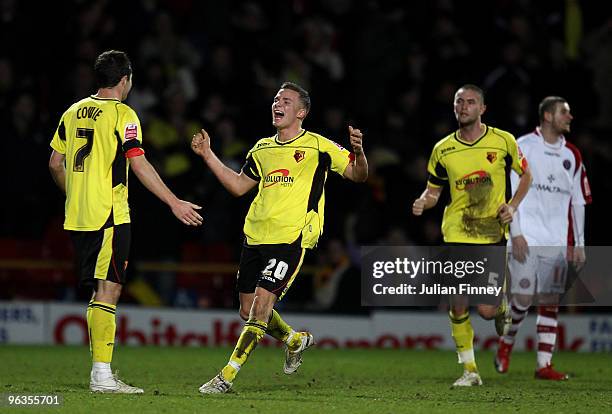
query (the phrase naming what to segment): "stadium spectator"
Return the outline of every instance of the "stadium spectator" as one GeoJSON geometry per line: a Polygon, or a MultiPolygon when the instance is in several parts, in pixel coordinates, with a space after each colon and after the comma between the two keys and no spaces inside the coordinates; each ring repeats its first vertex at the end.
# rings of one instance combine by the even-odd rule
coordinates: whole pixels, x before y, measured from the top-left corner
{"type": "Polygon", "coordinates": [[[313,310],[325,310],[337,313],[356,313],[366,310],[361,308],[360,292],[361,288],[359,281],[360,275],[360,268],[351,263],[348,252],[342,242],[337,239],[331,239],[327,244],[326,248],[319,256],[319,262],[313,278],[313,300],[309,308],[313,310]]]}
{"type": "Polygon", "coordinates": [[[593,71],[595,91],[598,93],[599,101],[599,112],[597,121],[600,127],[608,128],[612,128],[612,55],[609,51],[612,46],[612,18],[609,17],[607,21],[585,38],[584,45],[588,64],[593,71]]]}

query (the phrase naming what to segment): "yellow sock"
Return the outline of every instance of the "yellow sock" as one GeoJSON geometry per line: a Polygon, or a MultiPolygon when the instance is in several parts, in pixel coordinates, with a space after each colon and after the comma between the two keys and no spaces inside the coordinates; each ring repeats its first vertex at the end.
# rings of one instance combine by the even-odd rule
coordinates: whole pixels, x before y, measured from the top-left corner
{"type": "Polygon", "coordinates": [[[293,332],[293,333],[288,340],[287,344],[287,348],[291,351],[296,351],[301,345],[302,341],[303,333],[299,332],[293,332]]]}
{"type": "Polygon", "coordinates": [[[462,315],[455,317],[451,311],[449,314],[451,325],[452,335],[455,342],[459,360],[459,362],[464,364],[464,369],[471,372],[477,372],[477,366],[475,360],[473,346],[474,332],[470,321],[468,312],[462,315]]]}
{"type": "Polygon", "coordinates": [[[227,365],[222,369],[221,373],[224,379],[230,382],[234,380],[241,366],[245,364],[250,354],[265,334],[268,324],[265,322],[252,318],[246,322],[239,339],[227,365]]]}
{"type": "Polygon", "coordinates": [[[88,308],[88,326],[90,338],[90,346],[93,362],[99,362],[110,363],[112,359],[112,355],[114,346],[116,328],[115,317],[116,305],[113,305],[96,301],[92,301],[88,308]]]}
{"type": "Polygon", "coordinates": [[[268,334],[276,339],[285,343],[290,336],[293,332],[293,330],[280,316],[277,311],[273,309],[268,325],[267,334],[268,334]]]}

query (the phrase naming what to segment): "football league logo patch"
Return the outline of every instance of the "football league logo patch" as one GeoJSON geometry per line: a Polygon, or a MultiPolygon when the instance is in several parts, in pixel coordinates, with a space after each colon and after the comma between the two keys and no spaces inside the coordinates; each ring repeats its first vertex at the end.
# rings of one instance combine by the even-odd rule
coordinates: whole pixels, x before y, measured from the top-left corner
{"type": "Polygon", "coordinates": [[[296,150],[293,157],[294,157],[295,161],[299,163],[301,161],[305,158],[305,151],[300,150],[296,150]]]}
{"type": "Polygon", "coordinates": [[[495,152],[487,152],[487,159],[491,164],[495,162],[497,158],[497,153],[495,152]]]}
{"type": "Polygon", "coordinates": [[[331,142],[337,146],[340,150],[345,150],[345,148],[341,145],[332,140],[331,142]]]}
{"type": "Polygon", "coordinates": [[[563,162],[563,166],[566,170],[570,170],[571,166],[571,164],[570,160],[566,159],[563,162]]]}
{"type": "Polygon", "coordinates": [[[125,140],[128,140],[137,138],[138,134],[138,128],[137,124],[133,123],[128,123],[125,128],[125,132],[124,137],[125,135],[125,140]]]}

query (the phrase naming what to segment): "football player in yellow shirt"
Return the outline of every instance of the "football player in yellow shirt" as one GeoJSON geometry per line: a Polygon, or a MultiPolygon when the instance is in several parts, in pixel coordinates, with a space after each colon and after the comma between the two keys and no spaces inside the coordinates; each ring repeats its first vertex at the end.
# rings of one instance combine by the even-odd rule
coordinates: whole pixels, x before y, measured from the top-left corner
{"type": "MultiPolygon", "coordinates": [[[[445,244],[451,246],[498,245],[504,241],[505,226],[512,221],[513,214],[529,189],[531,178],[526,161],[520,152],[514,136],[508,132],[483,124],[480,119],[486,109],[483,92],[478,86],[467,84],[458,89],[454,98],[454,112],[460,128],[435,144],[428,165],[429,175],[426,190],[413,202],[412,213],[417,216],[436,205],[442,192],[443,186],[448,185],[450,190],[450,203],[445,207],[442,224],[442,232],[445,244]],[[506,200],[510,169],[515,170],[520,177],[518,188],[511,200],[506,200]]],[[[474,333],[469,317],[466,297],[452,296],[450,315],[452,333],[460,362],[464,364],[464,374],[452,385],[457,386],[470,386],[482,384],[475,361],[473,346],[474,333]]],[[[485,319],[496,319],[496,328],[500,336],[510,325],[507,302],[504,295],[500,305],[478,304],[478,312],[485,319]]]]}
{"type": "Polygon", "coordinates": [[[55,183],[66,195],[64,228],[69,231],[75,247],[81,286],[93,287],[94,293],[87,310],[87,320],[93,364],[90,377],[90,390],[96,392],[121,393],[143,393],[142,389],[125,384],[111,373],[111,363],[116,330],[115,317],[116,307],[126,276],[127,261],[130,243],[130,212],[128,204],[128,170],[130,166],[143,185],[168,205],[176,217],[185,224],[197,226],[202,224],[202,218],[196,210],[202,207],[179,199],[169,190],[145,156],[142,147],[142,129],[136,113],[124,103],[132,87],[132,72],[130,60],[124,52],[111,50],[98,55],[94,68],[98,89],[96,94],[74,103],[63,115],[50,145],[53,149],[48,165],[55,183]]]}
{"type": "Polygon", "coordinates": [[[310,109],[310,96],[306,90],[294,83],[285,82],[274,98],[271,110],[272,122],[277,131],[276,135],[259,140],[247,154],[246,161],[239,174],[223,164],[211,150],[210,137],[204,129],[193,137],[192,150],[200,156],[226,189],[235,196],[241,196],[257,185],[258,192],[251,205],[244,224],[245,239],[241,256],[237,284],[240,297],[240,316],[246,321],[243,331],[227,364],[218,375],[199,388],[203,394],[228,392],[236,376],[261,338],[267,333],[286,344],[285,374],[293,374],[302,362],[302,353],[315,342],[311,333],[295,332],[280,316],[274,308],[275,303],[283,297],[299,272],[306,250],[315,247],[323,230],[324,216],[324,185],[330,170],[355,182],[364,182],[368,175],[368,164],[362,145],[362,132],[349,125],[348,129],[352,153],[327,138],[303,129],[302,124],[310,109]]]}

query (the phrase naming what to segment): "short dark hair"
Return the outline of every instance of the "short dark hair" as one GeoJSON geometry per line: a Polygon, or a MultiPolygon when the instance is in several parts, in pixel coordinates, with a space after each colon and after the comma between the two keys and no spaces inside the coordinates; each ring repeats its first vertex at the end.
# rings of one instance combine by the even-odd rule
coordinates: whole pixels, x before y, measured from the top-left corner
{"type": "Polygon", "coordinates": [[[108,50],[98,56],[94,65],[94,69],[96,84],[97,88],[108,88],[116,86],[124,75],[130,77],[132,73],[131,63],[126,53],[121,51],[113,50],[108,50]]]}
{"type": "Polygon", "coordinates": [[[287,89],[295,91],[299,94],[299,98],[301,102],[303,107],[306,111],[307,114],[310,109],[311,105],[311,101],[310,97],[309,92],[302,87],[295,83],[291,82],[285,82],[281,85],[280,89],[287,89]]]}
{"type": "Polygon", "coordinates": [[[457,89],[457,93],[460,89],[471,90],[479,94],[480,97],[483,105],[485,104],[485,94],[482,88],[481,88],[474,84],[464,84],[464,85],[457,89]]]}
{"type": "Polygon", "coordinates": [[[543,99],[540,103],[538,108],[539,119],[541,123],[544,119],[544,114],[548,112],[549,113],[554,113],[557,103],[567,103],[567,100],[561,97],[557,96],[548,96],[543,99]]]}

